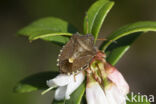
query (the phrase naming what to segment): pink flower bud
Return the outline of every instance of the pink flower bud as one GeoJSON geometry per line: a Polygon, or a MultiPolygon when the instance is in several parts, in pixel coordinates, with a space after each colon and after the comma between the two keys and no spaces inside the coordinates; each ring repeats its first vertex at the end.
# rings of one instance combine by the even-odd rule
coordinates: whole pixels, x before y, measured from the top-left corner
{"type": "Polygon", "coordinates": [[[114,67],[107,63],[106,64],[105,66],[106,72],[108,76],[107,75],[108,79],[109,79],[114,83],[123,94],[126,95],[129,93],[129,85],[128,84],[120,72],[114,67]]]}

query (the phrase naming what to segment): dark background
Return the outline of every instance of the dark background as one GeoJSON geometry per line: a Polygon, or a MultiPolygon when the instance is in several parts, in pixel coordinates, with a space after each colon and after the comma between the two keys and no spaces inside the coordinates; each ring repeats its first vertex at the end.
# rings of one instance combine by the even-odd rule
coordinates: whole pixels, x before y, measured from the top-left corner
{"type": "MultiPolygon", "coordinates": [[[[21,37],[16,36],[16,32],[20,29],[33,21],[42,17],[52,16],[59,17],[70,22],[78,28],[81,33],[82,29],[83,18],[88,8],[95,0],[5,0],[1,0],[0,3],[0,104],[50,104],[52,96],[50,93],[41,97],[40,92],[34,92],[26,94],[16,94],[12,92],[12,88],[18,81],[26,76],[42,71],[57,70],[56,65],[56,59],[60,48],[56,45],[38,40],[30,44],[27,38],[21,37]]],[[[141,92],[141,94],[152,95],[156,95],[156,54],[156,33],[148,32],[140,37],[133,45],[130,49],[119,62],[116,66],[123,74],[128,82],[132,91],[136,93],[141,92]]],[[[115,5],[107,17],[100,34],[102,38],[107,36],[106,35],[123,25],[138,21],[150,20],[151,21],[156,21],[156,0],[115,0],[116,4],[115,5]]]]}

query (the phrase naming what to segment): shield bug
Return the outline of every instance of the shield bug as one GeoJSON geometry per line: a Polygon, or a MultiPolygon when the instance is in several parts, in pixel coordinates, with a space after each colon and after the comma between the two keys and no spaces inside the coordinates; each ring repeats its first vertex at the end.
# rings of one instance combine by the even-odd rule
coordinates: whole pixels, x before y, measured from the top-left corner
{"type": "Polygon", "coordinates": [[[57,60],[58,61],[58,65],[61,73],[67,74],[71,75],[69,74],[75,74],[82,70],[86,69],[86,67],[87,69],[91,60],[94,56],[96,53],[97,52],[95,47],[94,46],[94,38],[93,36],[88,34],[89,35],[83,35],[75,34],[73,35],[72,35],[71,39],[67,42],[65,46],[64,45],[61,51],[60,49],[60,53],[57,60]]]}

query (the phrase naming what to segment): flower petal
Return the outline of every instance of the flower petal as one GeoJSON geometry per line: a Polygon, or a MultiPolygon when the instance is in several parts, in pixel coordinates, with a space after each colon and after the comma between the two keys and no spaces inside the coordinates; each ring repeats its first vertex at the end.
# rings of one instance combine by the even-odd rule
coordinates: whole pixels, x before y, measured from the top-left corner
{"type": "Polygon", "coordinates": [[[97,82],[92,82],[94,83],[89,83],[87,84],[86,93],[87,104],[109,104],[103,90],[97,82]]]}
{"type": "Polygon", "coordinates": [[[47,81],[47,85],[50,87],[53,86],[57,86],[55,85],[60,86],[64,86],[68,84],[68,82],[69,84],[72,76],[73,75],[68,76],[70,75],[60,74],[59,75],[52,79],[47,81]]]}
{"type": "Polygon", "coordinates": [[[66,99],[70,99],[70,95],[79,87],[84,80],[85,78],[85,74],[82,72],[81,72],[75,76],[73,75],[71,78],[70,82],[67,86],[67,90],[65,96],[66,99]],[[74,77],[75,77],[75,78],[74,79],[74,77]]]}
{"type": "Polygon", "coordinates": [[[107,99],[109,103],[110,104],[126,104],[126,99],[125,95],[122,94],[118,88],[114,85],[110,85],[105,88],[105,92],[107,99]]]}
{"type": "Polygon", "coordinates": [[[54,100],[61,100],[65,99],[65,95],[67,87],[68,86],[62,86],[58,88],[57,88],[55,92],[54,98],[56,99],[54,100]]]}
{"type": "Polygon", "coordinates": [[[111,70],[110,68],[108,72],[107,70],[108,74],[108,78],[114,83],[115,83],[119,90],[125,95],[127,95],[129,91],[129,85],[128,84],[122,75],[115,67],[111,67],[111,70]]]}

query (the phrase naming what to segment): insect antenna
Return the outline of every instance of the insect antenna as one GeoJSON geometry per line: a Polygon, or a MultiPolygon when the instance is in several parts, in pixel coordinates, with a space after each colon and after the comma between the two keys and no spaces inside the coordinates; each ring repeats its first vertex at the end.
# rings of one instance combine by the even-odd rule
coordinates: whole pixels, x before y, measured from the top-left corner
{"type": "Polygon", "coordinates": [[[117,43],[117,41],[111,40],[109,40],[105,38],[100,38],[96,40],[105,41],[110,41],[116,43],[117,43]]]}
{"type": "Polygon", "coordinates": [[[86,12],[86,23],[87,35],[89,31],[88,30],[88,14],[86,12]]]}

